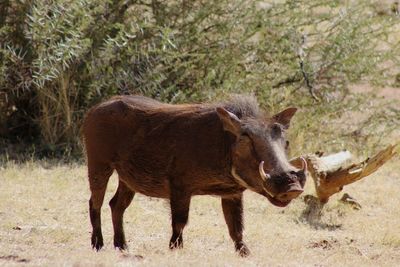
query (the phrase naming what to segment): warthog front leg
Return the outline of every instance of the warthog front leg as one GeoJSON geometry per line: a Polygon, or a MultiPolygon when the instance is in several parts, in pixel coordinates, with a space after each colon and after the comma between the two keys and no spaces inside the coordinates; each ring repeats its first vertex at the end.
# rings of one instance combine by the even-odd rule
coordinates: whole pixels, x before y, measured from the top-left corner
{"type": "Polygon", "coordinates": [[[172,236],[169,245],[170,249],[181,248],[183,247],[183,238],[182,236],[184,227],[187,223],[188,219],[189,210],[191,195],[179,190],[180,189],[171,190],[170,203],[171,207],[172,225],[172,236]]]}
{"type": "Polygon", "coordinates": [[[222,198],[222,206],[224,215],[229,231],[230,236],[234,242],[236,251],[243,257],[247,256],[251,253],[242,239],[243,237],[243,214],[242,193],[236,197],[232,198],[222,198]]]}
{"type": "Polygon", "coordinates": [[[131,190],[121,181],[119,181],[118,189],[114,196],[109,203],[111,208],[114,233],[114,247],[123,250],[127,249],[127,248],[123,226],[123,215],[126,209],[130,204],[133,198],[135,193],[131,190]]]}

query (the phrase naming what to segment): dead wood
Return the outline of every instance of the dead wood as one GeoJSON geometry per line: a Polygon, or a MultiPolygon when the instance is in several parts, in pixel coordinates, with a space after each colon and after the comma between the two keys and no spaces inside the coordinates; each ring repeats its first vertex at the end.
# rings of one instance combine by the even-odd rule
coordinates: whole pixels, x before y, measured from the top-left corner
{"type": "MultiPolygon", "coordinates": [[[[321,153],[319,153],[302,156],[307,161],[308,165],[307,169],[313,179],[318,199],[322,204],[327,203],[330,197],[334,194],[341,191],[344,186],[355,182],[373,173],[393,157],[396,153],[394,150],[397,145],[390,145],[386,148],[378,153],[373,157],[355,164],[348,163],[352,157],[350,151],[344,151],[334,154],[326,156],[321,156],[321,153]]],[[[300,157],[291,160],[291,164],[300,167],[302,162],[300,157]]]]}

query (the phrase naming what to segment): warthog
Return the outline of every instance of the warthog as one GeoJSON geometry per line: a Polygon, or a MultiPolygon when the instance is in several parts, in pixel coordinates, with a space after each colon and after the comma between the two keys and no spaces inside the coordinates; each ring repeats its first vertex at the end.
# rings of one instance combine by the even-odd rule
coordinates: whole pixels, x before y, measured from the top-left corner
{"type": "Polygon", "coordinates": [[[91,241],[93,248],[99,250],[103,245],[100,212],[109,178],[115,169],[118,173],[119,183],[117,191],[110,202],[114,232],[114,246],[122,250],[126,248],[126,244],[123,227],[123,213],[130,204],[136,192],[153,197],[169,199],[172,217],[172,235],[169,245],[171,249],[183,247],[182,232],[188,220],[190,199],[194,195],[215,195],[221,197],[223,214],[236,249],[242,257],[248,255],[249,251],[242,239],[243,225],[242,194],[247,188],[266,197],[272,204],[282,207],[301,194],[305,183],[305,164],[300,170],[289,164],[286,154],[288,143],[285,138],[285,132],[297,108],[289,108],[269,118],[259,108],[255,98],[247,96],[236,96],[229,102],[217,104],[198,104],[176,105],[165,104],[142,96],[117,96],[90,109],[83,123],[83,137],[86,150],[91,197],[89,202],[91,223],[93,228],[91,241]]]}

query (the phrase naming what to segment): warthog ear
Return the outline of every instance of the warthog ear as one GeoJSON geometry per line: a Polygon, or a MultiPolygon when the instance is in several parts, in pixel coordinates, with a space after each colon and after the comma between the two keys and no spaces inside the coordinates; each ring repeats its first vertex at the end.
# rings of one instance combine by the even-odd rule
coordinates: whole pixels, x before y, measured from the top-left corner
{"type": "Polygon", "coordinates": [[[283,125],[285,129],[288,129],[290,124],[290,122],[297,110],[297,108],[291,107],[290,107],[278,113],[273,116],[274,121],[283,125]]]}
{"type": "Polygon", "coordinates": [[[240,120],[236,115],[230,112],[223,108],[217,106],[216,110],[219,117],[223,125],[224,130],[230,132],[236,136],[240,136],[241,131],[240,120]]]}

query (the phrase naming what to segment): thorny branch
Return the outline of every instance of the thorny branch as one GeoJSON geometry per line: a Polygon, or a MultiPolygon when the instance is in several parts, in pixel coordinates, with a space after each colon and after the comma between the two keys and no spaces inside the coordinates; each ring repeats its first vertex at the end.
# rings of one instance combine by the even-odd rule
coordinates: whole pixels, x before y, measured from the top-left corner
{"type": "Polygon", "coordinates": [[[309,91],[312,98],[319,102],[320,100],[316,95],[314,91],[314,88],[311,83],[307,73],[304,67],[304,53],[305,55],[303,48],[305,44],[305,35],[303,35],[302,34],[301,43],[299,47],[297,55],[298,55],[299,60],[299,64],[302,75],[305,81],[305,83],[309,91]]]}

